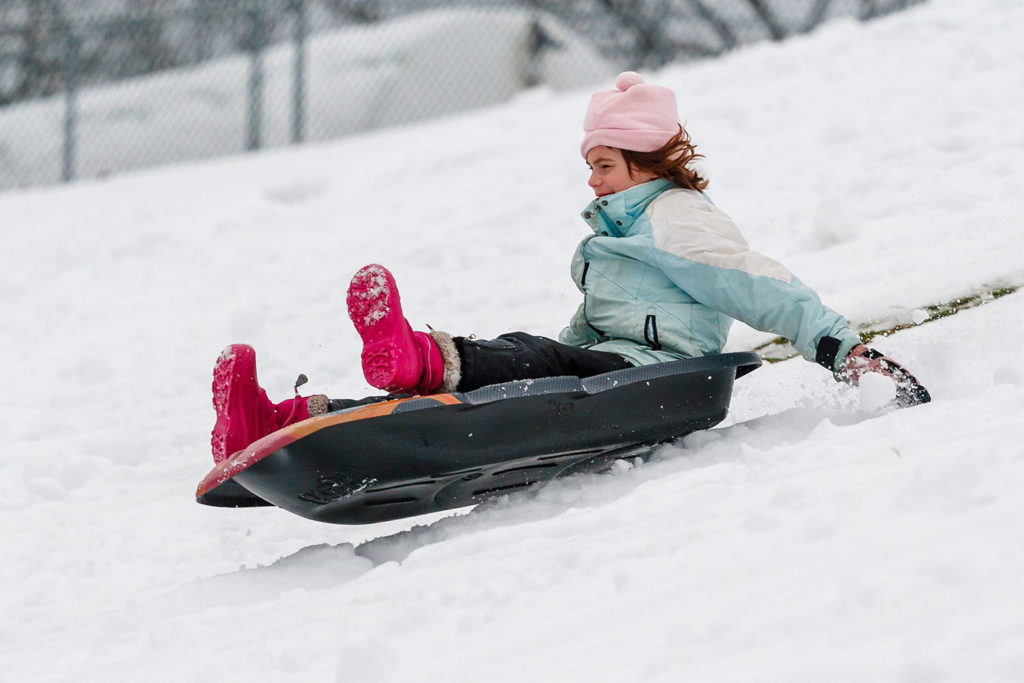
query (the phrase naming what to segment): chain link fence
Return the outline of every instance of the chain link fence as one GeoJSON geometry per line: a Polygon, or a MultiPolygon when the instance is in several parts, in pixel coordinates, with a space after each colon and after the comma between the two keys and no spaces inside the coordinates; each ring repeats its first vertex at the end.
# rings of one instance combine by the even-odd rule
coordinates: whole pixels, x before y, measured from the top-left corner
{"type": "Polygon", "coordinates": [[[920,0],[58,0],[5,0],[0,6],[0,190],[106,175],[120,171],[338,136],[494,104],[537,84],[561,90],[610,80],[621,68],[654,68],[672,62],[711,57],[758,40],[781,40],[839,16],[866,20],[904,8],[920,0]]]}

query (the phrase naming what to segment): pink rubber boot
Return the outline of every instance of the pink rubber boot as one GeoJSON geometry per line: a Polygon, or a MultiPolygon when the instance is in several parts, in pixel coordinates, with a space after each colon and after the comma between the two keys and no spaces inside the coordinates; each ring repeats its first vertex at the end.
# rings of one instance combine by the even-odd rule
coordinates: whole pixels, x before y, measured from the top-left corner
{"type": "Polygon", "coordinates": [[[288,425],[327,411],[327,398],[323,395],[293,398],[274,404],[258,383],[255,364],[255,353],[251,346],[235,344],[224,349],[215,364],[213,375],[213,403],[217,417],[211,440],[213,459],[217,464],[262,437],[288,425]]]}
{"type": "Polygon", "coordinates": [[[433,392],[441,386],[444,376],[444,361],[440,350],[431,335],[421,332],[414,332],[403,315],[398,289],[392,274],[383,266],[372,264],[362,268],[353,276],[348,290],[347,301],[349,315],[363,341],[362,367],[365,378],[370,385],[391,392],[403,392],[421,394],[433,392]]]}

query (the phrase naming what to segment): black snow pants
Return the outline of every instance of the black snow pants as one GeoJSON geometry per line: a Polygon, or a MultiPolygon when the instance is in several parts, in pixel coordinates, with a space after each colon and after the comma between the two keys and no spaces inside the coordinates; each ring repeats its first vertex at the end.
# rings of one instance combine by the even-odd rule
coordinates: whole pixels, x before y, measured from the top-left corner
{"type": "MultiPolygon", "coordinates": [[[[624,358],[616,354],[566,345],[551,339],[522,332],[515,332],[501,335],[492,341],[461,337],[453,338],[461,363],[461,378],[456,391],[470,391],[487,385],[516,380],[561,376],[587,377],[634,366],[624,358]]],[[[408,394],[393,394],[359,399],[330,399],[329,410],[334,411],[361,405],[408,396],[408,394]]]]}
{"type": "Polygon", "coordinates": [[[468,391],[488,385],[512,380],[531,379],[559,376],[575,376],[583,378],[615,370],[633,367],[628,361],[616,354],[566,345],[551,339],[519,332],[502,335],[493,340],[481,340],[459,337],[453,338],[461,360],[461,377],[457,390],[468,391]]]}

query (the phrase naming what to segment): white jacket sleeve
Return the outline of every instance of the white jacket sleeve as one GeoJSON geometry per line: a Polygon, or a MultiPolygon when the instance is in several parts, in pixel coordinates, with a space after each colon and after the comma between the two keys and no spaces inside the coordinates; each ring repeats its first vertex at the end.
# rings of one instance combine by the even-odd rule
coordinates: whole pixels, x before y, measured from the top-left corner
{"type": "Polygon", "coordinates": [[[823,304],[817,294],[805,285],[780,263],[751,250],[731,219],[696,193],[682,192],[669,194],[650,208],[655,251],[652,257],[658,267],[678,286],[704,305],[760,330],[786,337],[804,358],[824,364],[833,369],[860,340],[849,329],[846,319],[823,304]]]}

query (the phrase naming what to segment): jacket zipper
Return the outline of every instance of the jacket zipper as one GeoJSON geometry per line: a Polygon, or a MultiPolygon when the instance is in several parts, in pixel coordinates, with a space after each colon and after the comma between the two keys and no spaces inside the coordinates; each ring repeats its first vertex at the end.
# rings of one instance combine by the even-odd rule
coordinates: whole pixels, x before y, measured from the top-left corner
{"type": "Polygon", "coordinates": [[[646,318],[644,330],[644,334],[645,342],[654,350],[659,350],[662,348],[658,338],[656,319],[655,314],[649,314],[646,318]]]}

